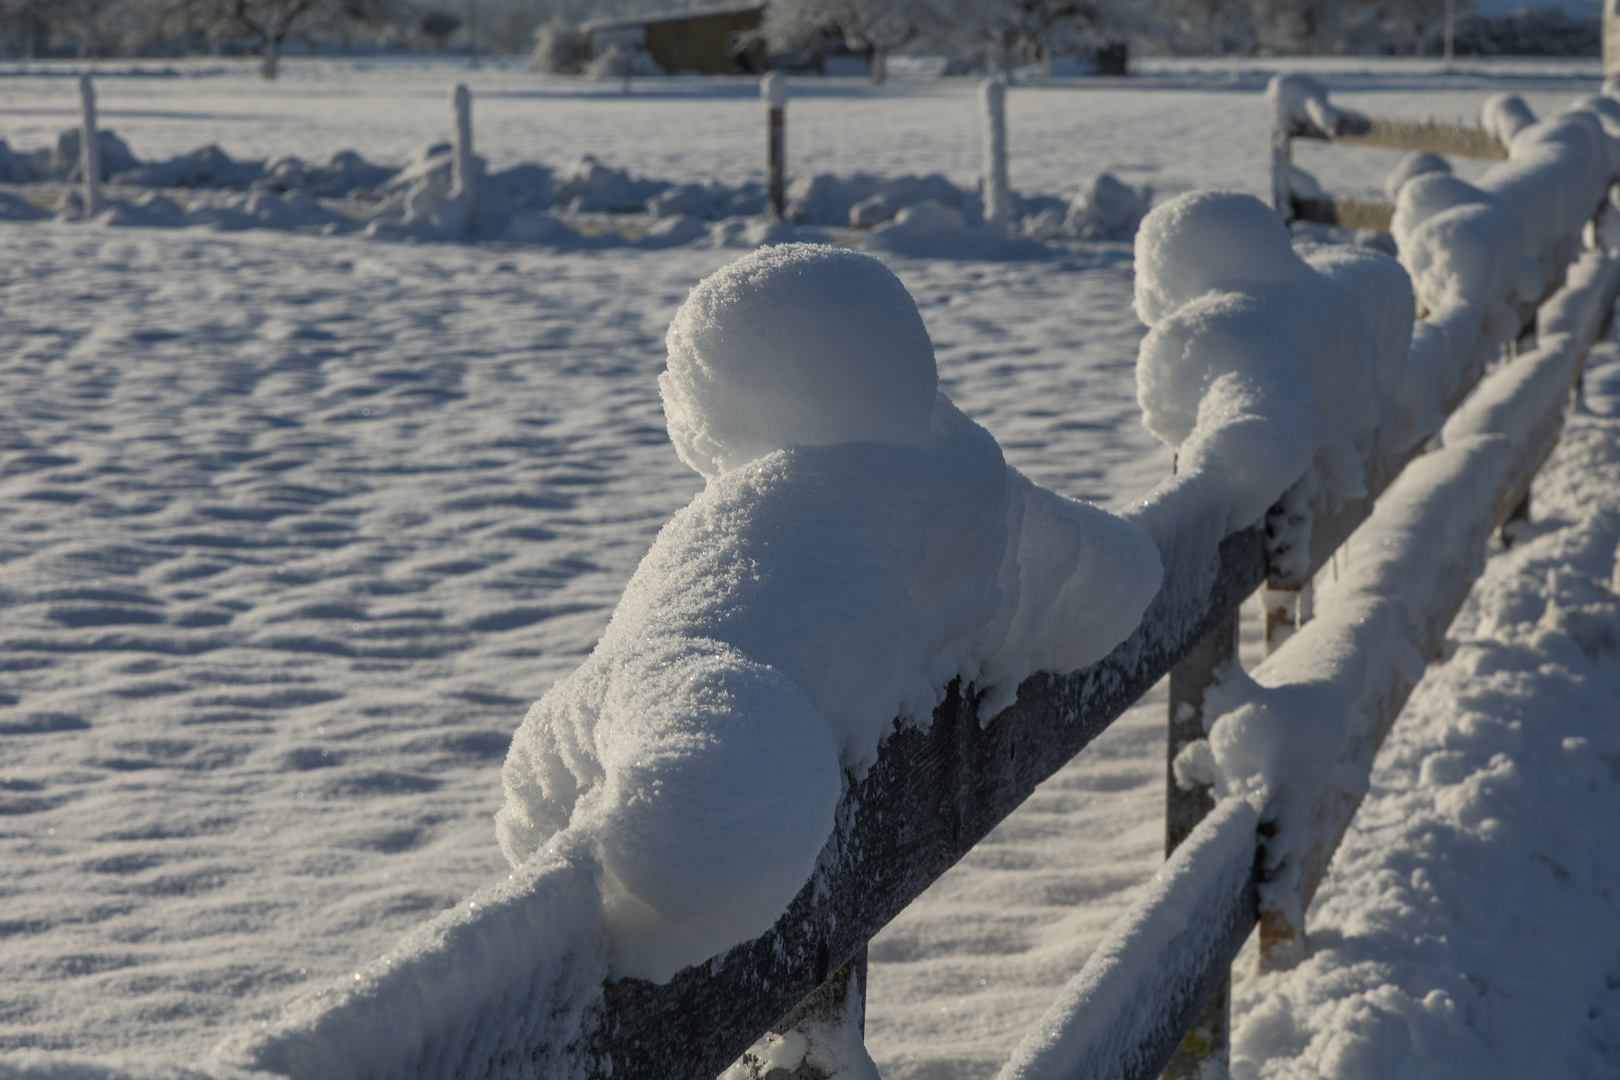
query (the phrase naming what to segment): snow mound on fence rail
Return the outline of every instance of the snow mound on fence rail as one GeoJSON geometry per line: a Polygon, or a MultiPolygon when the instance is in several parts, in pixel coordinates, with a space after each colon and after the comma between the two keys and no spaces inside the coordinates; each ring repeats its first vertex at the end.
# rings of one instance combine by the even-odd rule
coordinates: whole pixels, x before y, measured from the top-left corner
{"type": "Polygon", "coordinates": [[[302,994],[277,1017],[230,1036],[200,1060],[186,1067],[120,1057],[99,1060],[40,1053],[0,1055],[0,1078],[7,1080],[352,1080],[368,1077],[425,1080],[564,1080],[586,1076],[594,1064],[586,1037],[601,1008],[608,947],[599,916],[596,862],[581,839],[565,834],[499,884],[484,888],[406,937],[389,953],[330,984],[302,994]]]}
{"type": "Polygon", "coordinates": [[[1182,786],[1210,785],[1217,799],[1248,799],[1272,828],[1264,843],[1262,909],[1279,911],[1290,926],[1304,926],[1301,907],[1307,865],[1324,834],[1319,807],[1338,793],[1364,794],[1375,730],[1392,685],[1417,683],[1438,621],[1458,602],[1482,556],[1494,509],[1490,498],[1507,474],[1511,458],[1508,440],[1494,434],[1459,439],[1411,464],[1380,498],[1377,511],[1342,550],[1351,569],[1324,594],[1323,612],[1248,675],[1235,669],[1205,695],[1208,738],[1188,744],[1174,760],[1175,775],[1182,786]]]}
{"type": "Polygon", "coordinates": [[[486,887],[404,939],[394,950],[339,982],[298,999],[273,1023],[226,1040],[214,1051],[212,1065],[305,1080],[349,1080],[366,1076],[450,1080],[504,1080],[515,1076],[563,1080],[584,1073],[586,1053],[583,1035],[600,1006],[607,967],[607,942],[601,928],[596,881],[600,869],[581,837],[564,834],[498,885],[486,887]]]}
{"type": "Polygon", "coordinates": [[[667,524],[632,578],[603,638],[585,664],[534,705],[515,737],[505,770],[507,801],[497,817],[500,845],[517,866],[562,829],[588,837],[603,867],[603,904],[616,973],[659,980],[768,929],[807,880],[831,829],[844,773],[864,773],[894,721],[925,724],[952,678],[980,684],[985,717],[1012,701],[1019,680],[1036,668],[1065,671],[1098,660],[1133,629],[1160,582],[1159,554],[1144,535],[1118,518],[1037,487],[1006,465],[993,438],[937,391],[932,346],[909,294],[880,262],[845,249],[792,244],[747,256],[698,284],[670,327],[670,367],[661,380],[672,437],[682,458],[708,477],[708,486],[667,524]]]}
{"type": "Polygon", "coordinates": [[[1136,312],[1150,328],[1138,355],[1137,382],[1144,426],[1178,452],[1178,470],[1209,474],[1208,482],[1226,485],[1228,531],[1254,522],[1323,454],[1323,477],[1345,496],[1361,493],[1361,443],[1377,427],[1382,410],[1379,375],[1403,364],[1409,343],[1411,306],[1400,299],[1409,288],[1397,263],[1373,251],[1334,247],[1296,252],[1280,219],[1251,195],[1199,191],[1162,205],[1147,216],[1137,237],[1136,312]]]}
{"type": "Polygon", "coordinates": [[[1490,167],[1475,184],[1438,171],[1411,176],[1398,185],[1392,229],[1404,264],[1412,275],[1420,310],[1427,312],[1463,302],[1479,307],[1486,335],[1501,343],[1516,337],[1521,323],[1514,307],[1538,301],[1547,284],[1558,280],[1578,250],[1582,227],[1602,201],[1612,180],[1620,171],[1620,103],[1594,96],[1580,99],[1571,107],[1537,122],[1520,98],[1493,98],[1485,105],[1484,122],[1507,145],[1508,160],[1490,167]]]}

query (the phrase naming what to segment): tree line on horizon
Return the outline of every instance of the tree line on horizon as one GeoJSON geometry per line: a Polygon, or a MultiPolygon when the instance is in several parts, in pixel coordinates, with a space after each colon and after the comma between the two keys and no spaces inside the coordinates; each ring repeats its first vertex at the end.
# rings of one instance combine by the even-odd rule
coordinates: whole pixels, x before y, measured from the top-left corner
{"type": "MultiPolygon", "coordinates": [[[[878,56],[920,52],[952,56],[962,70],[1001,67],[1093,50],[1102,42],[1129,42],[1132,51],[1200,55],[1433,55],[1442,49],[1446,0],[769,0],[760,34],[773,50],[794,50],[839,37],[847,48],[878,56]]],[[[328,52],[461,49],[492,53],[523,54],[590,19],[713,6],[717,0],[0,0],[0,58],[257,54],[267,77],[275,77],[279,56],[287,47],[328,52]]],[[[1594,55],[1598,48],[1598,23],[1559,11],[1526,9],[1507,17],[1487,18],[1473,12],[1470,0],[1457,0],[1457,54],[1594,55]]]]}

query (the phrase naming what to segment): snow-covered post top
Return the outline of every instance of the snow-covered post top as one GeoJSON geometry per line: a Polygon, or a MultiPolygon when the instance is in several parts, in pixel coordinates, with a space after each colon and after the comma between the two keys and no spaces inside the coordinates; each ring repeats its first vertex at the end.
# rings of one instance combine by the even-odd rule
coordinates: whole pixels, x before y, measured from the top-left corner
{"type": "Polygon", "coordinates": [[[1346,133],[1345,129],[1362,117],[1358,114],[1337,108],[1331,104],[1325,86],[1317,80],[1305,75],[1290,74],[1274,76],[1267,85],[1266,96],[1272,106],[1276,122],[1291,134],[1324,137],[1346,133]]]}
{"type": "Polygon", "coordinates": [[[79,81],[82,120],[81,141],[81,170],[83,178],[84,213],[87,217],[99,211],[101,202],[100,193],[101,168],[99,136],[97,126],[95,93],[91,77],[85,74],[79,81]]]}
{"type": "Polygon", "coordinates": [[[473,155],[473,141],[470,92],[465,84],[458,84],[453,91],[452,99],[455,112],[455,138],[451,195],[459,195],[468,190],[472,183],[473,155]]]}
{"type": "Polygon", "coordinates": [[[788,88],[786,78],[778,71],[771,71],[762,77],[760,85],[761,89],[761,97],[771,110],[783,110],[788,100],[788,88]]]}
{"type": "Polygon", "coordinates": [[[785,108],[788,98],[788,89],[785,77],[779,71],[771,71],[762,77],[760,86],[761,96],[767,107],[768,145],[768,207],[771,218],[779,220],[785,216],[785,108]]]}
{"type": "Polygon", "coordinates": [[[1292,128],[1291,117],[1281,95],[1276,92],[1279,76],[1273,78],[1267,89],[1267,100],[1271,107],[1272,119],[1272,174],[1273,208],[1286,223],[1294,218],[1291,184],[1291,158],[1292,128]]]}
{"type": "Polygon", "coordinates": [[[785,245],[729,265],[697,285],[670,325],[668,367],[659,379],[670,437],[683,461],[710,478],[790,445],[815,446],[857,441],[919,446],[928,439],[936,402],[937,376],[933,348],[915,304],[901,282],[876,259],[846,249],[806,245],[785,245]]]}
{"type": "Polygon", "coordinates": [[[984,120],[984,170],[982,194],[984,219],[988,222],[1005,223],[1012,217],[1011,196],[1008,179],[1005,107],[1006,82],[998,76],[983,80],[979,88],[984,120]]]}

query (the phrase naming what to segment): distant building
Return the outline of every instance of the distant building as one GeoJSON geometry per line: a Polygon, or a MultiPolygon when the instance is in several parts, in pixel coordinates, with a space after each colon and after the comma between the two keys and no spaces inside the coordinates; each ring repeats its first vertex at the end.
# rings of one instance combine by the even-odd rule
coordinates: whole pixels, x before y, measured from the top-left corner
{"type": "Polygon", "coordinates": [[[765,71],[765,47],[760,41],[742,44],[743,37],[761,26],[765,4],[758,2],[588,22],[581,28],[590,39],[594,55],[601,56],[614,44],[626,50],[643,49],[668,73],[693,72],[704,74],[753,74],[765,71]]]}

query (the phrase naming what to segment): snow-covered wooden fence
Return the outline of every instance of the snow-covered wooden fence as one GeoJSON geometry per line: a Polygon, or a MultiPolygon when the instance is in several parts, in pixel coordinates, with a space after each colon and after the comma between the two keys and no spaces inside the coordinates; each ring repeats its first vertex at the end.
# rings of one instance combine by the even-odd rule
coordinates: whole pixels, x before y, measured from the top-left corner
{"type": "MultiPolygon", "coordinates": [[[[1485,189],[1428,182],[1403,193],[1396,210],[1421,319],[1396,373],[1406,410],[1386,413],[1358,445],[1359,490],[1293,484],[1270,514],[1233,510],[1232,482],[1212,468],[1178,472],[1128,514],[1158,544],[1165,570],[1162,588],[1134,633],[1098,664],[1065,675],[1035,674],[1021,683],[1015,704],[981,724],[974,689],[952,684],[928,727],[896,727],[864,778],[850,779],[815,872],[769,932],[659,984],[625,978],[601,985],[602,957],[579,955],[599,918],[588,859],[561,841],[409,939],[400,949],[222,1048],[224,1065],[296,1078],[457,1077],[712,1078],[815,993],[842,999],[872,937],[1163,676],[1183,662],[1210,669],[1210,635],[1229,634],[1234,612],[1260,586],[1306,582],[1339,549],[1352,555],[1333,604],[1253,672],[1255,709],[1305,717],[1301,731],[1281,730],[1273,758],[1292,768],[1254,791],[1229,791],[1186,835],[1144,899],[1072,980],[1014,1055],[1003,1077],[1154,1077],[1170,1060],[1258,921],[1272,962],[1283,963],[1303,933],[1301,918],[1358,804],[1367,767],[1478,573],[1488,535],[1518,503],[1558,438],[1571,387],[1620,287],[1620,229],[1603,201],[1620,170],[1620,144],[1599,127],[1599,113],[1620,127],[1620,105],[1602,102],[1543,121],[1542,137],[1522,142],[1485,189]],[[1498,346],[1519,333],[1509,299],[1539,293],[1553,276],[1566,282],[1539,310],[1536,347],[1486,374],[1498,346]],[[1475,279],[1455,274],[1493,236],[1505,245],[1475,279]],[[1413,191],[1430,199],[1423,222],[1400,226],[1402,208],[1415,218],[1413,191]]],[[[1411,327],[1411,295],[1389,301],[1411,327]]]]}
{"type": "MultiPolygon", "coordinates": [[[[1503,523],[1556,443],[1574,380],[1620,284],[1612,228],[1603,251],[1581,261],[1570,286],[1543,309],[1545,344],[1490,377],[1445,426],[1446,449],[1423,456],[1394,478],[1347,548],[1366,586],[1351,591],[1352,603],[1318,617],[1263,666],[1275,686],[1331,685],[1342,693],[1348,708],[1370,720],[1340,747],[1335,761],[1365,769],[1421,675],[1423,661],[1439,656],[1446,629],[1473,585],[1490,531],[1503,523]]],[[[1129,915],[1029,1035],[1005,1077],[1153,1076],[1172,1055],[1194,1003],[1218,985],[1259,917],[1262,966],[1287,965],[1303,937],[1296,913],[1307,908],[1361,800],[1361,791],[1331,776],[1307,798],[1306,839],[1277,867],[1265,867],[1255,808],[1242,798],[1228,800],[1190,832],[1148,897],[1129,915]],[[1294,917],[1275,906],[1259,916],[1257,887],[1287,888],[1294,917]]],[[[1322,545],[1340,521],[1312,531],[1312,548],[1322,545]]]]}
{"type": "MultiPolygon", "coordinates": [[[[1281,540],[1288,507],[1220,540],[1214,574],[1191,590],[1199,571],[1177,557],[1197,551],[1199,517],[1180,514],[1199,482],[1172,480],[1137,515],[1166,555],[1166,588],[1134,635],[1103,662],[1067,676],[1035,675],[1020,687],[1018,703],[981,728],[971,695],[954,686],[926,731],[901,730],[886,743],[877,767],[848,793],[843,827],[830,842],[819,873],[770,933],[703,968],[687,969],[665,986],[626,981],[611,985],[595,1048],[614,1076],[711,1076],[840,967],[861,955],[866,941],[1170,669],[1193,655],[1208,636],[1226,628],[1241,602],[1263,583],[1282,588],[1303,584],[1351,539],[1358,582],[1352,603],[1319,617],[1269,662],[1275,683],[1333,683],[1350,709],[1372,721],[1346,738],[1336,757],[1366,767],[1477,576],[1487,537],[1519,503],[1557,440],[1570,388],[1620,286],[1620,229],[1607,219],[1569,271],[1569,284],[1541,308],[1539,346],[1482,381],[1478,307],[1464,302],[1431,311],[1429,325],[1455,343],[1450,374],[1437,383],[1445,449],[1417,458],[1424,440],[1386,438],[1367,455],[1364,495],[1315,506],[1308,532],[1281,540]]],[[[1233,798],[1191,831],[1146,901],[1128,917],[1027,1038],[1007,1070],[1007,1077],[1154,1076],[1166,1065],[1261,915],[1261,889],[1292,889],[1292,903],[1270,903],[1261,929],[1269,958],[1278,963],[1304,931],[1298,923],[1360,801],[1360,793],[1328,782],[1309,795],[1308,838],[1277,866],[1264,858],[1258,808],[1233,798]]],[[[1413,135],[1371,124],[1367,142],[1429,139],[1433,124],[1413,135]]]]}
{"type": "MultiPolygon", "coordinates": [[[[1303,951],[1303,917],[1361,800],[1364,773],[1477,577],[1489,533],[1526,508],[1531,481],[1557,442],[1572,388],[1620,288],[1620,228],[1605,196],[1587,230],[1588,248],[1576,258],[1558,236],[1542,236],[1543,276],[1564,286],[1536,311],[1537,347],[1485,378],[1469,363],[1439,396],[1446,421],[1430,454],[1416,441],[1404,440],[1367,455],[1362,495],[1304,507],[1280,505],[1268,514],[1267,585],[1276,592],[1304,587],[1340,550],[1346,554],[1346,583],[1335,593],[1338,604],[1254,673],[1270,688],[1330,688],[1353,718],[1315,778],[1291,794],[1293,809],[1276,812],[1276,792],[1267,799],[1270,820],[1257,817],[1257,799],[1228,798],[1196,827],[1189,821],[1212,801],[1197,791],[1179,791],[1172,771],[1166,846],[1176,849],[1148,897],[1126,917],[1025,1039],[1002,1077],[1154,1076],[1172,1056],[1193,999],[1211,1001],[1165,1075],[1199,1076],[1198,1059],[1223,1043],[1225,995],[1213,996],[1230,962],[1258,920],[1261,967],[1287,966],[1303,951]],[[1309,522],[1308,532],[1279,540],[1299,516],[1309,522]],[[1352,767],[1350,784],[1334,770],[1352,767]]],[[[1219,682],[1236,653],[1235,624],[1223,624],[1178,667],[1171,684],[1170,754],[1208,731],[1204,693],[1219,682]]],[[[1274,85],[1271,97],[1279,105],[1278,212],[1300,209],[1291,191],[1285,140],[1303,103],[1322,128],[1376,133],[1369,144],[1433,150],[1436,126],[1368,123],[1313,99],[1274,85]]],[[[1442,305],[1429,323],[1446,333],[1478,317],[1465,305],[1442,305]]],[[[1507,112],[1519,123],[1496,147],[1535,120],[1514,98],[1488,103],[1487,118],[1507,112]]],[[[1596,190],[1606,193],[1616,174],[1613,149],[1599,141],[1606,171],[1596,190]]],[[[1522,170],[1499,185],[1509,197],[1529,187],[1522,170]]],[[[1451,141],[1471,153],[1480,141],[1451,130],[1451,141]]]]}
{"type": "Polygon", "coordinates": [[[1374,117],[1330,106],[1319,84],[1304,76],[1275,78],[1268,89],[1268,101],[1272,108],[1273,205],[1285,221],[1302,220],[1348,227],[1388,231],[1393,213],[1393,202],[1358,196],[1334,195],[1322,191],[1292,164],[1292,143],[1299,139],[1351,146],[1371,147],[1504,161],[1508,156],[1502,124],[1491,124],[1499,110],[1485,109],[1486,125],[1479,126],[1426,120],[1374,117]]]}

